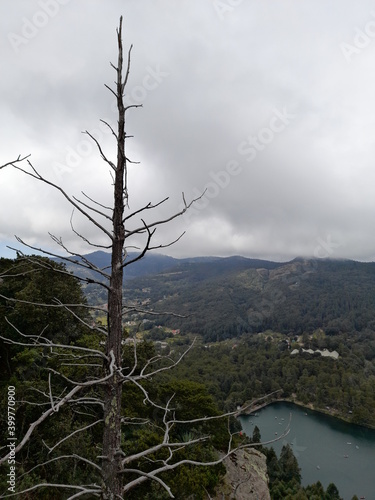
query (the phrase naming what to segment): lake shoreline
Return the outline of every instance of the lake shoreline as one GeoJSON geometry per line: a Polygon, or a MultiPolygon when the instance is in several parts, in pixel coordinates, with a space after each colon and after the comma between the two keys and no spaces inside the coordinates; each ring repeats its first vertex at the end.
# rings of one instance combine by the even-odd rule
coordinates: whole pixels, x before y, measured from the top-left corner
{"type": "Polygon", "coordinates": [[[278,458],[285,444],[290,445],[301,469],[301,484],[305,487],[318,481],[322,484],[325,489],[332,483],[339,489],[341,499],[350,500],[356,494],[358,498],[362,497],[374,499],[373,494],[375,490],[375,477],[373,471],[373,465],[375,457],[375,430],[349,423],[342,420],[325,412],[314,411],[313,405],[297,404],[288,398],[274,400],[274,404],[267,404],[258,413],[255,419],[253,415],[244,415],[239,418],[242,427],[243,433],[251,438],[257,425],[261,436],[261,442],[267,442],[267,448],[272,447],[278,458]],[[283,435],[291,414],[288,436],[283,435]]]}
{"type": "Polygon", "coordinates": [[[250,408],[242,412],[240,410],[236,416],[238,417],[241,416],[247,416],[252,415],[263,408],[264,408],[275,403],[282,402],[290,403],[300,407],[306,409],[325,415],[327,415],[342,421],[351,425],[368,429],[374,430],[375,426],[360,424],[353,422],[348,418],[341,414],[333,408],[319,408],[315,407],[312,403],[304,403],[300,401],[295,398],[291,397],[292,398],[279,398],[268,401],[256,406],[250,410],[250,408]]]}

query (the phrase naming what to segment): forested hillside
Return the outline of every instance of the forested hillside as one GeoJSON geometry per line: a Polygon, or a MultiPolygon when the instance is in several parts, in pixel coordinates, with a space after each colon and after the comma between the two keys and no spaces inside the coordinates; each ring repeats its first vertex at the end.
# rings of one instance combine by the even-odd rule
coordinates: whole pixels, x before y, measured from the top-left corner
{"type": "Polygon", "coordinates": [[[359,334],[356,340],[339,335],[335,338],[317,332],[305,341],[314,349],[321,348],[336,349],[340,353],[338,359],[302,352],[301,347],[297,341],[292,341],[292,347],[284,340],[282,335],[268,331],[264,333],[221,342],[197,346],[183,365],[176,370],[177,376],[197,381],[203,380],[222,409],[234,408],[254,398],[278,391],[277,397],[300,403],[342,418],[350,422],[375,428],[375,334],[359,334]],[[290,354],[295,347],[299,348],[299,354],[290,354]]]}
{"type": "MultiPolygon", "coordinates": [[[[0,259],[0,355],[1,359],[0,386],[0,406],[5,409],[10,407],[14,411],[0,422],[0,443],[7,443],[11,431],[19,443],[31,427],[65,397],[74,378],[80,376],[95,380],[101,367],[101,362],[90,362],[87,351],[95,349],[99,354],[103,347],[104,333],[91,328],[93,321],[85,307],[86,301],[78,280],[65,272],[63,266],[45,258],[33,256],[29,258],[0,259]],[[14,396],[6,401],[9,387],[14,396]],[[53,401],[52,384],[58,395],[53,401]]],[[[104,388],[99,385],[89,389],[85,395],[74,398],[72,406],[65,406],[52,412],[50,420],[40,427],[17,453],[17,491],[31,489],[23,496],[36,499],[71,498],[69,488],[76,483],[93,484],[101,480],[94,462],[102,452],[99,440],[104,427],[102,399],[104,388]],[[63,493],[55,484],[67,485],[63,493]],[[62,449],[62,457],[56,455],[55,448],[62,449]],[[33,482],[40,485],[34,492],[33,482]],[[43,483],[49,484],[49,489],[44,489],[43,483]],[[82,454],[89,458],[80,460],[82,454]]],[[[131,465],[149,470],[150,460],[136,455],[149,447],[153,450],[151,463],[166,460],[164,447],[153,447],[164,439],[163,423],[166,416],[162,406],[173,393],[174,404],[179,408],[175,413],[182,423],[173,425],[169,435],[172,442],[180,439],[184,443],[198,436],[196,445],[186,452],[183,445],[178,451],[179,460],[212,461],[217,460],[218,450],[226,449],[228,434],[226,419],[203,422],[207,416],[219,415],[217,404],[205,385],[182,377],[163,377],[160,381],[157,377],[142,383],[143,390],[157,402],[153,405],[145,403],[145,393],[139,390],[140,384],[125,384],[122,401],[123,421],[127,423],[123,446],[127,454],[135,454],[137,459],[131,465]],[[199,438],[202,434],[212,436],[212,443],[201,442],[199,438]],[[186,421],[191,418],[199,419],[189,426],[186,421]]],[[[187,464],[171,472],[166,471],[161,477],[170,484],[173,491],[185,498],[191,493],[199,495],[203,490],[212,491],[225,468],[219,463],[214,467],[197,467],[187,464]]],[[[168,498],[159,483],[151,482],[127,494],[127,498],[168,498]]],[[[157,355],[153,342],[146,342],[137,347],[137,362],[132,371],[139,374],[145,365],[157,355]]],[[[0,467],[0,497],[8,491],[7,476],[9,466],[6,460],[0,467]]],[[[125,366],[131,366],[134,362],[133,346],[123,345],[121,351],[125,366]]],[[[130,466],[126,472],[131,481],[135,476],[130,466]]],[[[182,347],[176,349],[177,353],[184,351],[182,347]]]]}
{"type": "MultiPolygon", "coordinates": [[[[345,330],[341,323],[325,331],[314,324],[299,329],[300,335],[289,335],[269,329],[259,333],[254,328],[220,342],[210,342],[198,335],[195,346],[181,364],[170,373],[159,374],[155,383],[145,386],[157,401],[164,401],[168,394],[175,394],[174,400],[182,419],[198,415],[216,415],[221,411],[229,411],[244,403],[277,391],[279,397],[309,405],[362,425],[375,426],[375,335],[370,322],[359,330],[345,330]],[[302,346],[306,348],[337,350],[339,357],[335,359],[302,352],[302,346]],[[291,355],[295,347],[300,350],[299,354],[291,355]]],[[[284,285],[285,300],[275,300],[275,311],[294,299],[296,308],[313,293],[319,282],[324,293],[320,299],[323,306],[330,296],[327,290],[335,290],[326,310],[351,311],[349,304],[358,304],[361,296],[361,284],[369,292],[372,286],[372,266],[348,262],[319,262],[317,267],[302,260],[284,265],[268,263],[268,269],[253,267],[259,264],[239,258],[194,262],[184,262],[157,275],[136,278],[128,281],[130,301],[151,301],[144,305],[157,307],[178,305],[184,288],[206,301],[203,305],[192,296],[204,326],[203,309],[210,303],[213,311],[215,304],[210,295],[220,283],[214,297],[223,297],[214,310],[219,318],[227,318],[221,309],[227,301],[235,309],[246,294],[256,297],[256,289],[265,297],[275,283],[284,285]],[[239,286],[231,288],[232,296],[237,293],[237,302],[227,300],[230,295],[223,285],[237,282],[239,286]],[[343,275],[348,280],[348,287],[342,292],[343,275]],[[348,299],[340,302],[340,290],[348,299]],[[304,296],[298,293],[298,288],[304,290],[304,296]]],[[[93,319],[85,313],[86,299],[77,279],[64,273],[51,273],[51,269],[64,270],[63,266],[38,257],[37,269],[26,259],[1,259],[0,304],[2,336],[13,339],[20,338],[12,324],[28,335],[38,336],[76,346],[100,348],[102,337],[87,327],[93,319]],[[87,325],[82,324],[71,312],[59,307],[37,307],[35,303],[58,304],[58,301],[80,303],[82,317],[86,316],[87,325]]],[[[24,432],[49,392],[49,373],[57,368],[42,351],[0,341],[2,395],[10,382],[16,389],[18,400],[16,425],[19,432],[24,432]]],[[[69,429],[78,429],[100,415],[100,410],[91,406],[88,399],[87,414],[67,410],[60,413],[58,422],[48,428],[18,455],[21,472],[35,466],[35,478],[42,483],[47,477],[67,481],[92,481],[93,474],[83,466],[62,470],[57,463],[44,468],[40,467],[49,457],[48,444],[54,442],[69,429]]],[[[136,351],[140,365],[155,355],[161,347],[153,341],[156,335],[165,338],[164,353],[184,351],[198,331],[193,329],[187,334],[176,335],[153,320],[137,322],[137,333],[142,335],[136,351]]],[[[187,467],[165,477],[182,498],[193,491],[199,496],[203,490],[212,491],[224,472],[222,465],[212,469],[187,467]]],[[[217,449],[224,449],[227,431],[226,424],[176,428],[176,435],[186,437],[206,432],[212,434],[215,448],[198,446],[185,456],[191,459],[213,459],[217,449]]],[[[126,407],[126,418],[146,420],[155,414],[155,409],[145,407],[142,395],[127,385],[123,400],[133,402],[126,407]]],[[[127,452],[132,453],[140,445],[151,446],[161,438],[160,429],[136,426],[127,435],[127,452]]],[[[94,459],[97,453],[93,446],[99,430],[91,428],[77,440],[70,440],[65,444],[66,454],[75,454],[77,444],[94,459]]],[[[75,368],[61,358],[58,368],[69,377],[76,370],[91,373],[93,369],[78,360],[75,368]]],[[[278,491],[290,488],[288,480],[279,472],[273,479],[272,488],[278,491]]],[[[131,346],[123,346],[124,363],[131,365],[134,354],[131,346]]],[[[141,492],[144,497],[161,493],[153,485],[151,493],[146,487],[136,491],[134,498],[141,492]]],[[[193,320],[174,317],[167,320],[173,324],[193,320]]],[[[19,484],[24,488],[28,485],[26,475],[19,484]]],[[[299,483],[294,480],[293,487],[299,492],[299,483]]],[[[67,381],[61,380],[62,395],[67,381]]],[[[369,297],[368,312],[370,316],[372,304],[369,297]]],[[[271,474],[273,465],[272,459],[268,465],[271,474]]],[[[6,429],[2,424],[1,431],[5,436],[6,429]]],[[[138,320],[146,317],[138,313],[138,320]]],[[[163,322],[162,316],[156,321],[163,322]]]]}
{"type": "MultiPolygon", "coordinates": [[[[17,330],[27,335],[36,337],[41,335],[54,342],[69,344],[81,339],[87,330],[79,319],[62,307],[58,307],[58,303],[82,304],[82,307],[77,307],[75,312],[83,318],[88,318],[88,313],[85,308],[86,300],[78,281],[75,277],[58,272],[64,270],[64,266],[45,258],[38,257],[39,265],[37,269],[32,260],[0,258],[0,328],[1,336],[15,338],[17,330]],[[44,304],[52,304],[46,308],[44,304]]],[[[21,346],[12,345],[0,340],[0,381],[4,383],[17,372],[22,378],[27,379],[27,374],[30,367],[33,373],[37,370],[38,362],[43,358],[35,349],[32,353],[21,346]]],[[[26,339],[18,338],[20,342],[26,339]]]]}
{"type": "Polygon", "coordinates": [[[206,341],[217,341],[247,333],[261,332],[269,329],[286,334],[300,334],[322,328],[327,334],[350,333],[375,329],[375,264],[341,260],[314,260],[298,259],[284,264],[256,262],[245,259],[237,261],[223,259],[212,263],[187,264],[172,268],[157,275],[146,276],[128,281],[126,294],[130,300],[147,301],[157,310],[170,310],[187,316],[176,323],[176,318],[163,320],[165,325],[172,325],[185,333],[192,332],[201,334],[206,341]]]}
{"type": "Polygon", "coordinates": [[[186,317],[136,315],[135,326],[141,318],[148,319],[143,328],[143,337],[152,340],[166,340],[170,346],[187,343],[197,334],[202,341],[202,346],[193,351],[186,363],[179,368],[181,375],[198,381],[203,379],[222,408],[228,409],[250,398],[281,389],[284,396],[325,410],[328,405],[332,412],[354,422],[374,426],[375,395],[373,390],[375,373],[375,264],[343,260],[317,260],[297,259],[288,263],[275,263],[235,257],[225,259],[176,260],[170,268],[160,270],[155,274],[148,274],[139,262],[138,276],[125,281],[126,296],[129,304],[135,304],[144,309],[173,311],[186,317]],[[336,360],[306,353],[295,356],[290,355],[295,348],[336,350],[340,357],[336,360]],[[179,330],[181,334],[173,339],[169,329],[179,330]]]}

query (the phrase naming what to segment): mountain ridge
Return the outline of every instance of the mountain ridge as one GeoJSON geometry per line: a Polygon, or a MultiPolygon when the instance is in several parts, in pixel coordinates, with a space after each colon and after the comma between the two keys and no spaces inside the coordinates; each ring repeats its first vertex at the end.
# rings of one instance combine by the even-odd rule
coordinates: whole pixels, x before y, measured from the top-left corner
{"type": "Polygon", "coordinates": [[[126,292],[129,298],[143,300],[148,299],[151,307],[155,309],[172,311],[187,316],[183,319],[170,318],[160,320],[162,324],[179,328],[186,333],[190,331],[201,334],[208,342],[268,330],[278,331],[284,334],[310,332],[323,328],[328,334],[360,332],[375,328],[375,263],[362,263],[349,260],[321,259],[301,259],[266,267],[258,267],[249,262],[241,268],[233,266],[229,269],[205,266],[203,274],[197,266],[181,266],[178,274],[146,276],[128,282],[126,292]]]}
{"type": "MultiPolygon", "coordinates": [[[[193,265],[194,264],[208,265],[212,267],[222,264],[221,268],[229,268],[237,266],[245,265],[257,266],[262,264],[267,268],[280,265],[280,263],[259,259],[253,259],[237,255],[228,257],[208,256],[202,256],[182,258],[177,258],[162,254],[150,253],[124,268],[125,277],[132,278],[152,274],[156,274],[170,268],[193,265]]],[[[81,256],[100,269],[109,269],[111,264],[111,256],[110,252],[97,251],[81,256]]],[[[64,263],[69,271],[76,273],[80,276],[88,276],[89,270],[83,272],[83,268],[66,261],[63,257],[62,259],[53,259],[59,262],[64,263]]],[[[126,258],[130,261],[137,257],[137,252],[129,252],[126,258]]],[[[83,259],[77,258],[78,263],[83,259]]]]}
{"type": "MultiPolygon", "coordinates": [[[[287,262],[275,262],[238,256],[224,257],[202,257],[181,259],[156,254],[147,256],[125,269],[124,290],[124,300],[133,304],[146,304],[151,311],[171,311],[186,317],[182,318],[162,316],[152,320],[155,324],[180,329],[182,333],[198,333],[207,341],[215,341],[270,330],[286,334],[300,334],[322,329],[328,334],[375,331],[375,262],[365,263],[347,259],[312,259],[299,257],[287,262]]],[[[90,285],[84,289],[89,301],[92,305],[99,299],[103,304],[107,298],[90,285]]],[[[109,265],[110,253],[96,252],[91,255],[97,263],[109,265]]],[[[129,254],[130,260],[137,254],[129,254]]]]}

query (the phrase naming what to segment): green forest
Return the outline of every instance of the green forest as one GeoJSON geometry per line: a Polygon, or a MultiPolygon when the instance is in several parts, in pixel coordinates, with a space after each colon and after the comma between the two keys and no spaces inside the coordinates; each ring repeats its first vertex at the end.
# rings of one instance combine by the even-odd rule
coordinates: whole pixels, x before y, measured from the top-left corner
{"type": "Polygon", "coordinates": [[[206,263],[183,263],[159,274],[152,274],[127,281],[126,294],[130,300],[148,300],[156,308],[175,311],[187,316],[179,321],[174,318],[163,319],[166,325],[172,324],[186,333],[192,332],[199,333],[207,342],[218,341],[238,336],[270,330],[286,334],[312,333],[320,327],[330,336],[342,333],[355,335],[359,332],[375,330],[375,264],[343,260],[317,259],[298,259],[285,263],[274,263],[233,257],[206,263]]]}
{"type": "MultiPolygon", "coordinates": [[[[277,397],[328,412],[353,423],[375,427],[375,336],[371,328],[364,328],[354,334],[350,332],[300,329],[300,335],[268,330],[240,335],[217,342],[207,342],[207,336],[190,332],[176,335],[153,320],[145,322],[140,318],[136,326],[124,326],[124,339],[136,328],[139,341],[137,351],[139,367],[160,353],[182,353],[194,340],[194,346],[179,365],[171,371],[164,372],[143,386],[156,401],[165,402],[172,393],[180,421],[201,416],[215,416],[277,391],[277,397]],[[301,352],[303,348],[336,350],[340,355],[337,359],[301,352]],[[300,349],[299,354],[290,354],[296,348],[300,349]],[[160,348],[160,339],[166,343],[160,348]]],[[[42,257],[16,259],[0,259],[1,403],[5,408],[6,386],[14,386],[17,397],[16,427],[18,435],[22,436],[44,407],[48,407],[51,375],[63,395],[67,390],[67,381],[77,375],[91,377],[97,368],[74,356],[74,346],[100,349],[103,338],[99,331],[89,327],[97,324],[96,316],[88,314],[87,299],[78,279],[66,273],[63,265],[42,257]],[[59,353],[59,347],[25,347],[26,339],[43,338],[55,345],[59,343],[71,346],[73,352],[52,358],[48,355],[51,348],[59,353]],[[73,314],[60,303],[80,305],[73,314]],[[67,379],[57,376],[58,370],[67,379]]],[[[93,389],[86,394],[85,410],[66,407],[53,417],[52,425],[46,421],[17,456],[20,490],[39,482],[89,483],[96,480],[96,474],[88,464],[75,460],[74,454],[83,448],[92,460],[99,454],[96,445],[102,424],[100,420],[101,408],[95,402],[101,389],[93,389]],[[51,461],[54,451],[51,444],[76,428],[77,435],[61,444],[60,448],[68,458],[69,468],[61,460],[51,461]],[[77,432],[86,425],[86,432],[77,432]]],[[[320,483],[302,488],[298,464],[290,448],[285,448],[278,458],[274,451],[261,448],[267,457],[267,465],[272,499],[340,499],[336,486],[330,485],[326,492],[320,483]]],[[[162,438],[162,427],[156,423],[163,421],[163,412],[144,404],[144,395],[132,385],[126,385],[123,396],[124,418],[139,425],[128,425],[124,434],[124,449],[128,453],[156,445],[162,438]]],[[[187,498],[190,493],[197,499],[204,498],[218,486],[225,470],[222,464],[212,467],[199,467],[184,465],[176,471],[168,472],[163,476],[179,499],[187,498]]],[[[225,450],[228,434],[226,421],[215,421],[188,426],[183,423],[175,426],[172,436],[188,440],[206,433],[213,436],[209,443],[199,443],[180,452],[187,460],[214,460],[218,452],[225,450]]],[[[155,482],[138,487],[129,493],[128,498],[168,499],[164,489],[155,482]]],[[[69,498],[53,488],[29,493],[26,498],[69,498]]],[[[134,354],[132,345],[123,343],[124,366],[131,365],[134,354]]],[[[231,417],[230,425],[233,432],[240,431],[238,421],[231,417]]],[[[0,425],[2,442],[5,442],[6,426],[3,420],[0,425]]],[[[140,458],[138,466],[147,472],[148,461],[140,458]]],[[[155,460],[164,458],[163,451],[155,452],[155,460]]],[[[260,436],[251,436],[248,441],[259,442],[260,436]]],[[[1,489],[6,491],[6,483],[2,478],[1,489]]]]}
{"type": "MultiPolygon", "coordinates": [[[[375,371],[374,358],[369,359],[368,344],[373,341],[374,336],[361,336],[356,343],[344,337],[334,339],[339,343],[330,344],[330,338],[323,338],[319,333],[309,341],[308,345],[314,348],[335,348],[341,353],[338,359],[323,357],[319,354],[300,353],[291,356],[292,349],[281,335],[268,332],[250,337],[217,343],[201,345],[196,348],[196,353],[188,358],[185,363],[176,369],[183,376],[189,376],[193,379],[200,380],[204,379],[211,392],[222,408],[227,409],[257,397],[280,390],[284,399],[300,402],[306,405],[311,404],[314,408],[329,412],[353,423],[375,427],[375,371]]],[[[298,343],[292,342],[292,347],[298,343]]]]}

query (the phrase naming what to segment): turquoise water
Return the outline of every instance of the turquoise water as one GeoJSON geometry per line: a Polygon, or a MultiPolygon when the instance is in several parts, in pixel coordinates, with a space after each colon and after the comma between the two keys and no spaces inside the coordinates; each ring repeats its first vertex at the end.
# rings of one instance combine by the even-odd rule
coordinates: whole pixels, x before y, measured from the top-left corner
{"type": "Polygon", "coordinates": [[[272,444],[278,456],[284,443],[289,443],[292,447],[301,469],[303,486],[320,481],[325,488],[332,482],[336,485],[343,500],[351,500],[352,496],[364,497],[368,500],[375,500],[375,430],[368,429],[346,423],[332,417],[308,410],[303,409],[295,405],[287,403],[275,403],[260,410],[257,417],[251,416],[239,417],[244,431],[251,438],[255,424],[259,427],[263,442],[280,436],[287,425],[290,413],[292,416],[290,431],[286,437],[272,444]]]}

